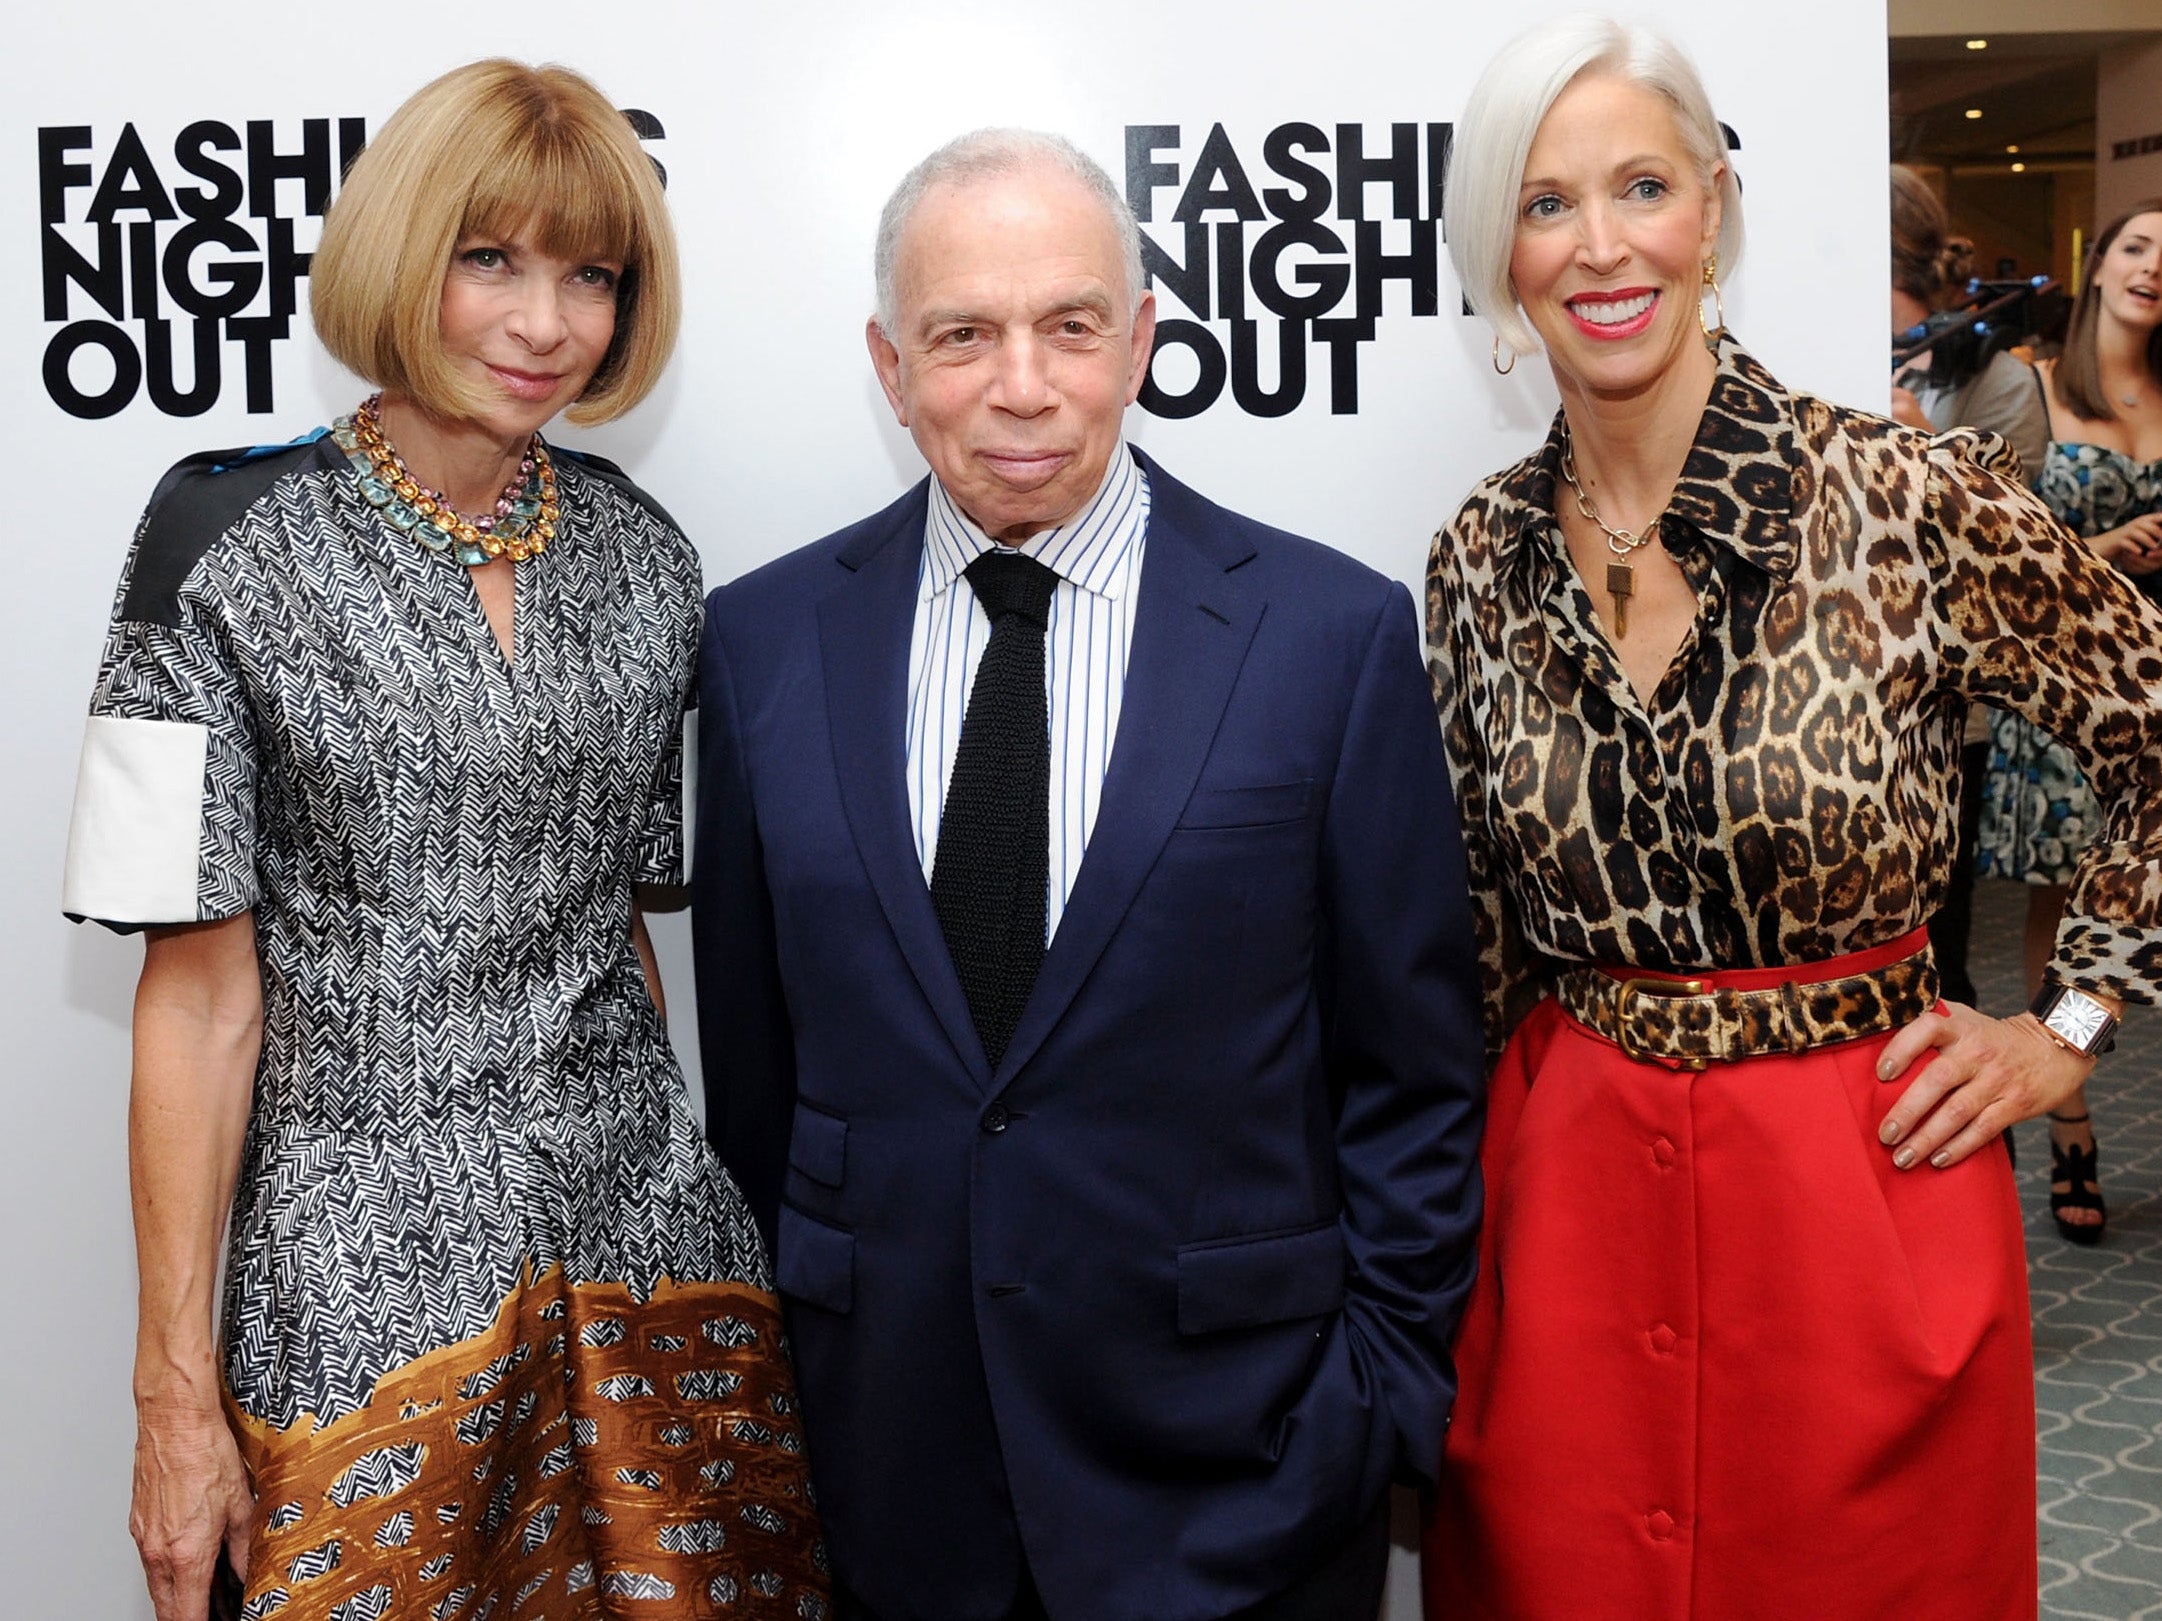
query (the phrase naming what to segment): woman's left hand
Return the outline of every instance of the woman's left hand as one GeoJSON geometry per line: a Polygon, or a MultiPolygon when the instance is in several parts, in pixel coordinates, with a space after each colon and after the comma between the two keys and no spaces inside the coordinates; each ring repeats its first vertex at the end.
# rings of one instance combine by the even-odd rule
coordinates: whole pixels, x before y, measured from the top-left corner
{"type": "Polygon", "coordinates": [[[2028,1012],[2000,1021],[1959,1003],[1946,1003],[1901,1030],[1886,1045],[1877,1064],[1880,1081],[1894,1082],[1927,1052],[1934,1054],[1881,1122],[1880,1141],[1894,1149],[1893,1162],[1904,1170],[1926,1162],[1940,1169],[1954,1165],[1999,1136],[2007,1127],[2055,1108],[2084,1083],[2094,1064],[2052,1039],[2028,1012]]]}

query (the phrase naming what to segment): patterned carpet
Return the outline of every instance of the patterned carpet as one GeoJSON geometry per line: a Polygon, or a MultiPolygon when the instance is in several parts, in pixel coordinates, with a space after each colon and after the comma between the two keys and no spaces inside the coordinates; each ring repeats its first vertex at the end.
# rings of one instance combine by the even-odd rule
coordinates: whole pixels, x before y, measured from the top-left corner
{"type": "MultiPolygon", "coordinates": [[[[2108,1233],[2100,1247],[2083,1250],[2062,1243],[2047,1215],[2047,1136],[2040,1122],[2022,1126],[2015,1135],[2029,1247],[2038,1397],[2041,1614],[2064,1621],[2162,1621],[2162,1016],[2145,1008],[2134,1013],[2115,1053],[2103,1060],[2088,1091],[2100,1142],[2102,1183],[2111,1209],[2108,1233]]],[[[1976,894],[1973,967],[1985,1008],[2000,1015],[2022,1004],[2019,947],[2026,897],[2010,883],[1983,882],[1976,894]]]]}

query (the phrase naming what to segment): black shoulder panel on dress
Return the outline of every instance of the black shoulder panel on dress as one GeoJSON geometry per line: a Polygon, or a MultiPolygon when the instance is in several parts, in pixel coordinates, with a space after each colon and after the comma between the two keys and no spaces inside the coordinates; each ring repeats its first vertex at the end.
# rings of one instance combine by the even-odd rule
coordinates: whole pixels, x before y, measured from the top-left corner
{"type": "Polygon", "coordinates": [[[200,453],[183,459],[162,477],[151,498],[121,614],[123,620],[164,625],[177,624],[179,589],[201,558],[279,478],[307,464],[328,440],[318,437],[288,445],[240,448],[200,453]]]}
{"type": "Polygon", "coordinates": [[[657,501],[640,486],[617,464],[608,459],[589,452],[550,445],[551,453],[574,463],[582,470],[613,486],[679,534],[687,533],[657,501]]]}

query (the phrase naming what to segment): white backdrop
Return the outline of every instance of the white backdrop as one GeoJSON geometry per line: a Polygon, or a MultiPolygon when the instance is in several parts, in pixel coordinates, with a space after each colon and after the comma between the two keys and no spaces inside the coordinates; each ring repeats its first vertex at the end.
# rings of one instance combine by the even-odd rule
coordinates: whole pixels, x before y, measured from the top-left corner
{"type": "MultiPolygon", "coordinates": [[[[887,415],[863,350],[872,227],[882,197],[915,158],[966,127],[1010,122],[1062,130],[1125,177],[1130,144],[1155,166],[1145,229],[1179,267],[1192,265],[1181,200],[1211,249],[1209,347],[1234,347],[1217,277],[1226,245],[1252,256],[1277,218],[1236,220],[1243,191],[1291,215],[1325,181],[1330,204],[1297,244],[1230,290],[1256,320],[1249,392],[1278,393],[1280,328],[1262,293],[1328,296],[1331,268],[1387,254],[1370,339],[1347,326],[1294,334],[1308,367],[1303,403],[1279,416],[1242,410],[1229,385],[1209,409],[1177,419],[1132,412],[1129,434],[1200,490],[1268,521],[1326,539],[1415,585],[1430,534],[1474,480],[1535,443],[1554,400],[1538,359],[1499,380],[1440,254],[1433,315],[1415,313],[1412,267],[1435,234],[1431,126],[1452,120],[1480,64],[1510,32],[1560,5],[1403,0],[1026,3],[1022,0],[819,0],[787,6],[533,0],[505,9],[385,0],[360,8],[106,3],[21,7],[0,77],[0,282],[12,484],[0,675],[11,718],[0,822],[0,983],[8,1048],[0,1207],[23,1268],[21,1306],[0,1344],[6,1467],[0,1474],[0,1554],[14,1615],[137,1618],[149,1615],[127,1536],[133,1286],[124,1161],[129,1005],[139,946],[59,919],[56,894],[81,720],[119,563],[142,501],[162,468],[193,449],[283,440],[351,406],[362,389],[323,357],[306,329],[304,280],[289,339],[267,338],[282,251],[314,245],[304,179],[271,180],[278,154],[309,168],[307,120],[324,120],[317,173],[333,175],[342,119],[373,127],[435,71],[486,53],[568,62],[653,119],[689,273],[684,343],[663,389],[630,420],[581,441],[623,461],[690,530],[714,583],[881,506],[922,473],[912,446],[887,415]],[[271,272],[232,325],[205,330],[222,367],[199,415],[168,411],[196,388],[197,311],[245,292],[250,264],[271,272]],[[1404,165],[1360,189],[1372,236],[1362,247],[1337,182],[1347,126],[1368,157],[1399,152],[1404,165]],[[1357,411],[1333,411],[1331,359],[1356,358],[1357,411]],[[131,390],[124,357],[148,355],[148,377],[131,390]]],[[[1885,395],[1885,15],[1882,0],[1827,0],[1810,19],[1713,0],[1636,7],[1691,47],[1739,148],[1751,243],[1725,305],[1744,341],[1788,383],[1879,409],[1885,395]]],[[[661,930],[682,1052],[692,1061],[689,969],[680,926],[661,930]]],[[[1162,352],[1154,380],[1174,396],[1205,381],[1191,345],[1162,352]]],[[[1347,289],[1325,319],[1357,318],[1356,278],[1347,289]]],[[[1390,1614],[1414,1613],[1400,1568],[1390,1614]]]]}

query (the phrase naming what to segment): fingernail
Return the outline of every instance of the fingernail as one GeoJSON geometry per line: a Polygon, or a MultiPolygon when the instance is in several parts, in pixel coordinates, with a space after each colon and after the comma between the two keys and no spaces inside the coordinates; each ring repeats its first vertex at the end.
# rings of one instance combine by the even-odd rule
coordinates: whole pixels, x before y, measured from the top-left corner
{"type": "Polygon", "coordinates": [[[1890,1080],[1896,1072],[1889,1060],[1881,1059],[1876,1068],[1879,1080],[1890,1080]]]}
{"type": "Polygon", "coordinates": [[[1902,1170],[1910,1168],[1915,1162],[1916,1156],[1912,1148],[1903,1148],[1893,1155],[1894,1165],[1902,1170]]]}
{"type": "Polygon", "coordinates": [[[1881,1123],[1879,1132],[1880,1142],[1888,1145],[1896,1142],[1902,1134],[1900,1125],[1896,1119],[1888,1117],[1881,1123]]]}
{"type": "Polygon", "coordinates": [[[1932,1155],[1931,1162],[1933,1167],[1941,1169],[1946,1167],[1950,1161],[1950,1155],[1948,1150],[1932,1155]]]}

